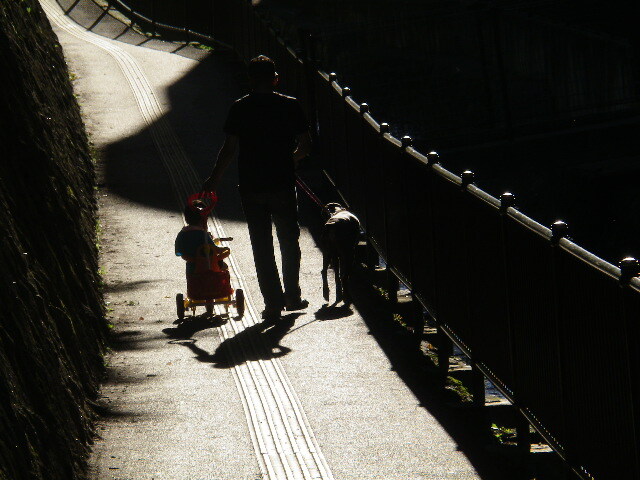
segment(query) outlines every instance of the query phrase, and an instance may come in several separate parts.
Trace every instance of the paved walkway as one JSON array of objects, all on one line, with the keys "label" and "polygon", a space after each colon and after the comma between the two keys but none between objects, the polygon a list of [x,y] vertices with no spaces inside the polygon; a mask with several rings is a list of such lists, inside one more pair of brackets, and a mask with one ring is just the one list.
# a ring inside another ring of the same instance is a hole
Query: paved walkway
[{"label": "paved walkway", "polygon": [[[466,445],[455,417],[424,401],[437,396],[416,384],[416,375],[399,374],[401,363],[371,322],[371,305],[360,299],[355,312],[329,320],[323,318],[320,282],[321,257],[310,231],[303,227],[303,293],[312,303],[306,311],[288,315],[276,326],[262,324],[257,313],[263,308],[232,173],[220,191],[221,200],[211,227],[220,236],[232,236],[232,283],[248,292],[248,310],[243,320],[211,325],[196,319],[190,329],[175,329],[175,294],[184,290],[184,264],[173,255],[173,239],[182,226],[181,205],[188,194],[196,191],[211,167],[222,139],[221,126],[231,101],[241,95],[238,65],[217,55],[147,40],[124,29],[118,42],[89,32],[63,14],[54,0],[41,0],[63,47],[92,140],[99,153],[99,191],[102,263],[115,339],[99,403],[104,407],[90,464],[91,479],[271,480],[310,479],[403,479],[459,480],[496,478],[482,459],[482,447]],[[114,37],[122,26],[107,17],[96,29]],[[83,25],[91,24],[91,12],[79,6],[70,14]]]}]

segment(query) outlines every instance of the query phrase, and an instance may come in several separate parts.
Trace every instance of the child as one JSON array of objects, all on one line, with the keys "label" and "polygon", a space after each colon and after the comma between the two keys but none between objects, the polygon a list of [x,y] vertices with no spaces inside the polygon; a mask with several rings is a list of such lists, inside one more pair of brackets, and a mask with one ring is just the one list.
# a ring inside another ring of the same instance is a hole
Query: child
[{"label": "child", "polygon": [[185,206],[184,217],[187,224],[178,234],[175,241],[175,254],[182,257],[186,262],[187,293],[190,298],[200,300],[206,300],[228,296],[232,293],[229,280],[229,274],[223,261],[230,253],[230,248],[217,246],[206,227],[206,210],[202,202],[195,201]]}]

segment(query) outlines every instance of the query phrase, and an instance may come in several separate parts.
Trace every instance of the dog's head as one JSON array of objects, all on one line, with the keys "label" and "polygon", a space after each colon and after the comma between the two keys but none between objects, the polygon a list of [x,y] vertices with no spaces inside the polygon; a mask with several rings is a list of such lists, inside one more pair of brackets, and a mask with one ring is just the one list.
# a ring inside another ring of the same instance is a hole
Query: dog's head
[{"label": "dog's head", "polygon": [[326,214],[327,218],[329,218],[340,211],[344,210],[344,207],[340,204],[335,202],[331,202],[331,203],[326,204],[323,209],[324,213]]}]

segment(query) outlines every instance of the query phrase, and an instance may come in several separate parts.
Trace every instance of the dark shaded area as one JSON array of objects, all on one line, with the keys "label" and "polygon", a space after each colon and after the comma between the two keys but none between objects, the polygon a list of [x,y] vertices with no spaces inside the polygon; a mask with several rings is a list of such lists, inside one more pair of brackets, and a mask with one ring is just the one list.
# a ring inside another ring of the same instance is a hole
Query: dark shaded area
[{"label": "dark shaded area", "polygon": [[631,121],[625,124],[565,133],[546,137],[515,140],[506,144],[480,147],[472,150],[442,152],[443,165],[457,174],[469,169],[476,173],[477,185],[496,196],[508,191],[514,193],[519,210],[544,225],[550,226],[555,220],[564,220],[569,226],[569,237],[588,250],[615,265],[626,256],[640,257],[640,224],[637,220],[640,210],[640,200],[637,195],[637,180],[640,169],[640,144],[636,133],[640,124]]},{"label": "dark shaded area", "polygon": [[60,46],[37,0],[0,3],[0,76],[3,87],[0,91],[0,143],[2,151],[0,167],[0,297],[3,307],[0,329],[0,479],[81,479],[92,434],[92,405],[103,370],[102,355],[106,331],[98,270],[96,239],[96,205],[94,197],[94,173],[87,140]]},{"label": "dark shaded area", "polygon": [[[490,431],[491,422],[501,421],[490,410],[480,411],[474,408],[452,389],[445,389],[437,368],[428,356],[416,347],[416,340],[409,330],[394,320],[394,312],[389,303],[373,286],[370,273],[361,268],[356,268],[351,283],[355,306],[378,343],[391,362],[392,368],[411,390],[418,400],[421,407],[427,409],[447,431],[470,461],[483,480],[513,480],[535,478],[542,480],[559,480],[563,478],[563,465],[555,453],[532,455],[525,459],[514,446],[501,445]],[[502,420],[501,425],[513,425]],[[512,413],[509,422],[516,417]]]},{"label": "dark shaded area", "polygon": [[315,318],[322,321],[331,320],[335,320],[347,317],[353,314],[353,310],[349,306],[332,304],[333,305],[323,305],[320,309],[315,312]]},{"label": "dark shaded area", "polygon": [[171,342],[188,348],[195,354],[198,361],[214,364],[215,368],[231,368],[242,364],[248,361],[267,360],[284,356],[292,350],[281,344],[282,339],[295,324],[295,319],[301,315],[300,313],[285,314],[280,319],[272,321],[265,321],[250,326],[233,336],[223,341],[212,354],[196,346],[196,340],[190,338],[193,333],[202,329],[203,325],[202,320],[192,320],[181,325],[176,329],[166,329],[162,331],[178,340]]},{"label": "dark shaded area", "polygon": [[[312,55],[324,70],[338,72],[339,84],[351,87],[354,100],[368,103],[376,120],[390,123],[392,133],[399,137],[409,134],[419,151],[439,150],[444,166],[457,174],[472,168],[481,187],[496,197],[508,190],[516,194],[520,210],[545,225],[562,218],[571,226],[571,237],[591,251],[613,263],[628,255],[640,256],[637,239],[640,229],[635,219],[640,212],[633,181],[640,159],[635,131],[640,113],[640,36],[634,22],[640,8],[632,2],[617,0],[604,6],[597,1],[551,0],[528,2],[517,0],[490,0],[482,1],[420,0],[352,2],[329,0],[302,3],[288,0],[265,0],[253,3],[295,49],[301,47],[299,28],[310,29],[315,39]],[[126,0],[126,4],[156,19],[222,37],[230,36],[220,16],[228,12],[221,2],[202,0],[193,3]]]},{"label": "dark shaded area", "polygon": [[376,121],[389,123],[394,136],[411,135],[419,152],[439,151],[444,167],[459,175],[465,168],[474,171],[478,185],[496,197],[507,190],[515,193],[519,209],[546,226],[561,218],[570,225],[570,236],[584,247],[614,264],[627,255],[640,256],[638,241],[640,205],[636,199],[634,181],[640,160],[637,134],[639,109],[640,36],[631,19],[637,17],[639,5],[622,1],[607,3],[564,0],[525,2],[516,0],[470,1],[335,2],[330,0],[303,4],[284,0],[265,0],[259,7],[294,46],[299,46],[298,28],[310,28],[316,39],[315,56],[324,70],[338,72],[338,83],[349,86],[356,101],[367,102]]},{"label": "dark shaded area", "polygon": [[[163,333],[170,338],[178,340],[189,340],[197,332],[210,328],[218,327],[227,323],[228,319],[218,316],[211,316],[205,313],[197,316],[188,316],[181,320],[174,321],[175,327],[169,327],[162,330]],[[172,343],[180,343],[178,342],[169,342]]]}]

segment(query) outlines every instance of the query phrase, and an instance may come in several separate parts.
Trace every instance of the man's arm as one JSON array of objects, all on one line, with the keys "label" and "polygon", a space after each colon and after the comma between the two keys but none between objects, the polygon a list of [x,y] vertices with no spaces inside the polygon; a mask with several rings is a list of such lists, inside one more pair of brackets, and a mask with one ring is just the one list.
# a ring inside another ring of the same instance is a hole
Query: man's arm
[{"label": "man's arm", "polygon": [[299,161],[311,153],[311,138],[310,133],[307,131],[296,136],[297,143],[297,147],[293,154],[293,158],[295,166],[298,166]]},{"label": "man's arm", "polygon": [[238,136],[228,134],[225,139],[224,143],[218,154],[215,166],[210,176],[205,181],[202,187],[202,191],[215,191],[227,167],[235,157],[237,153],[239,141]]}]

